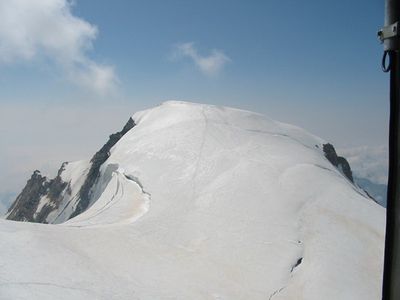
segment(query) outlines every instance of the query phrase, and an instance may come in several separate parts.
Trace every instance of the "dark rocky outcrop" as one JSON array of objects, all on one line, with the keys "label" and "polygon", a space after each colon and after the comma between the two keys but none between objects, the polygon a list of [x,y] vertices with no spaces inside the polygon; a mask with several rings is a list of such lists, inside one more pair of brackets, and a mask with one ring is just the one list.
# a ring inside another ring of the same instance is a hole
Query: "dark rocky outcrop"
[{"label": "dark rocky outcrop", "polygon": [[340,170],[350,181],[354,183],[352,172],[351,168],[348,162],[344,157],[338,156],[335,149],[332,144],[328,143],[323,145],[323,151],[325,155],[325,156],[332,164],[334,166]]},{"label": "dark rocky outcrop", "polygon": [[[51,211],[58,207],[60,196],[66,188],[69,185],[61,179],[61,174],[67,163],[63,163],[56,177],[50,180],[40,174],[40,171],[36,170],[34,172],[21,193],[18,196],[8,212],[7,219],[18,221],[25,221],[41,223],[46,223],[46,218]],[[41,198],[47,195],[47,201],[39,211],[37,211]]]},{"label": "dark rocky outcrop", "polygon": [[[61,175],[68,163],[63,163],[56,177],[50,180],[40,174],[40,171],[36,170],[31,177],[22,191],[18,196],[8,211],[6,218],[10,220],[35,222],[42,223],[46,223],[46,220],[50,213],[58,209],[66,194],[71,194],[70,186],[69,182],[63,182]],[[77,204],[75,209],[69,218],[71,218],[86,210],[91,200],[91,192],[100,175],[100,167],[109,158],[111,148],[120,140],[123,135],[136,125],[131,117],[122,130],[109,136],[109,141],[92,157],[89,171],[79,191]],[[47,199],[38,212],[39,202],[45,195]]]},{"label": "dark rocky outcrop", "polygon": [[338,156],[332,144],[328,143],[323,145],[323,151],[326,157],[334,166],[340,170],[342,174],[346,176],[353,184],[364,192],[364,196],[368,197],[381,206],[386,207],[386,185],[375,184],[365,178],[354,178],[352,172],[350,165],[344,157]]},{"label": "dark rocky outcrop", "polygon": [[113,134],[109,136],[109,139],[105,145],[92,157],[91,162],[91,166],[88,174],[86,179],[79,192],[80,200],[75,210],[71,216],[71,218],[79,214],[85,210],[88,206],[90,202],[91,190],[96,182],[100,175],[100,168],[103,163],[107,160],[110,155],[110,151],[113,146],[120,140],[122,136],[136,125],[133,119],[131,117],[121,131]]},{"label": "dark rocky outcrop", "polygon": [[45,185],[46,177],[41,176],[40,171],[35,170],[31,177],[22,191],[17,197],[13,204],[9,209],[7,219],[13,220],[24,221],[33,221],[33,215],[39,203],[41,197],[45,194],[46,190]]}]

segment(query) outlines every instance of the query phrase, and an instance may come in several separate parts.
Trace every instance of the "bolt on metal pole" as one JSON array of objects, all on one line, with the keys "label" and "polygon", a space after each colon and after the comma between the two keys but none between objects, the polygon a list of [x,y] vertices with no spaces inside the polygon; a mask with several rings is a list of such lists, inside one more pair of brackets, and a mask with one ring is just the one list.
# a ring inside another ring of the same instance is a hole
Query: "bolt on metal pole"
[{"label": "bolt on metal pole", "polygon": [[400,300],[400,132],[399,134],[400,126],[400,76],[399,41],[398,24],[400,13],[400,0],[385,0],[385,26],[378,34],[384,45],[385,54],[384,59],[387,55],[389,59],[389,64],[387,68],[383,65],[384,71],[390,71],[390,110],[389,133],[389,169],[386,220],[385,252],[382,297],[383,300]]}]

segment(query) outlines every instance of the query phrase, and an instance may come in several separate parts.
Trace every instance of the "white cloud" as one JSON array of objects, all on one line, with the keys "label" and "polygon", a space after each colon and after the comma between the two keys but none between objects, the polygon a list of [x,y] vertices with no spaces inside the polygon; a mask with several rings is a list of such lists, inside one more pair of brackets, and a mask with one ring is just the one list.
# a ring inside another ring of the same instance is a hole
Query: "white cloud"
[{"label": "white cloud", "polygon": [[210,55],[206,56],[200,55],[195,47],[193,42],[188,43],[184,43],[176,45],[176,56],[182,56],[191,58],[195,64],[204,74],[209,75],[215,75],[220,72],[220,71],[227,63],[232,60],[220,50],[214,49],[212,50]]},{"label": "white cloud", "polygon": [[68,79],[78,84],[102,94],[108,92],[113,89],[117,81],[115,72],[111,66],[98,64],[88,57],[87,53],[93,46],[93,42],[97,37],[98,29],[93,25],[80,18],[74,16],[71,11],[72,1],[64,0],[0,0],[0,63],[9,64],[30,61],[42,56],[48,58],[59,66],[65,73]]},{"label": "white cloud", "polygon": [[349,162],[354,173],[358,177],[367,178],[373,182],[381,184],[387,184],[388,160],[388,146],[378,146],[374,147],[370,146],[362,146],[360,147],[341,149],[338,150],[339,155],[344,156]]},{"label": "white cloud", "polygon": [[84,87],[88,87],[93,90],[102,95],[108,94],[114,90],[117,83],[117,78],[115,74],[113,66],[103,65],[95,63],[91,61],[88,61],[79,68],[75,67],[70,68],[68,73],[69,79],[75,83]]}]

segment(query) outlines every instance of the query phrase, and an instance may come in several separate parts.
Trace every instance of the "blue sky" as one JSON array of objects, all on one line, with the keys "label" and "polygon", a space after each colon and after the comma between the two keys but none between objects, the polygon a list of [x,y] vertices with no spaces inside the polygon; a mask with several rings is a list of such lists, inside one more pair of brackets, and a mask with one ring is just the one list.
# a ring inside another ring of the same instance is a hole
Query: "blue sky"
[{"label": "blue sky", "polygon": [[0,18],[0,75],[1,135],[4,145],[0,153],[0,191],[19,190],[35,167],[52,173],[62,161],[87,158],[105,142],[108,134],[120,128],[135,111],[153,106],[168,99],[176,99],[231,106],[257,111],[275,119],[298,125],[342,148],[361,147],[381,147],[386,144],[388,115],[388,76],[380,70],[381,47],[376,38],[376,32],[383,23],[383,1],[293,1],[285,0],[257,1],[217,0],[188,1],[76,0],[71,6],[64,0],[36,0],[34,8],[31,0],[0,0],[0,11],[8,9],[8,18]]}]

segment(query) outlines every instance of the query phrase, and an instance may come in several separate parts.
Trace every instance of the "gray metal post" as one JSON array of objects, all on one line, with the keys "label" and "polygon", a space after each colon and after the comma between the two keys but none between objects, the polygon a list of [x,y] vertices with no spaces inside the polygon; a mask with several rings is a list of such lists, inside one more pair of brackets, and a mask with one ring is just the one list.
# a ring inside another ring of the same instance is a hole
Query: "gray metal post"
[{"label": "gray metal post", "polygon": [[400,300],[400,131],[399,121],[400,119],[400,76],[399,41],[398,24],[400,12],[400,0],[386,0],[385,5],[385,26],[378,34],[384,44],[385,56],[389,55],[389,65],[386,71],[390,71],[390,113],[389,136],[389,169],[388,190],[386,228],[385,251],[382,300]]},{"label": "gray metal post", "polygon": [[[385,27],[387,27],[399,21],[400,7],[399,0],[386,0],[385,3]],[[398,50],[398,42],[399,42],[397,38],[389,38],[384,41],[384,49],[387,50]]]}]

